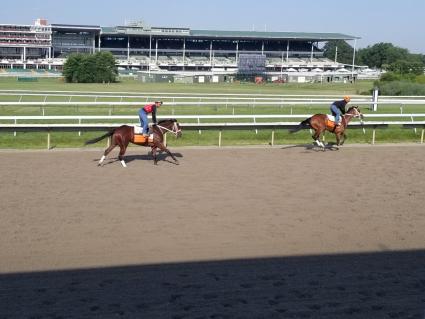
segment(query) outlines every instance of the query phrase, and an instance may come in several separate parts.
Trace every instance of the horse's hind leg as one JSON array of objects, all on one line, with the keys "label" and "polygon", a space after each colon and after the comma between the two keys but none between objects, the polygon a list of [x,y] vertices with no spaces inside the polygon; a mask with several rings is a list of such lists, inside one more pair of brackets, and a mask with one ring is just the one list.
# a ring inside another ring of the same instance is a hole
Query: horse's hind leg
[{"label": "horse's hind leg", "polygon": [[111,145],[105,150],[103,155],[101,159],[99,160],[98,165],[99,166],[101,166],[106,157],[117,145],[114,140],[113,138],[111,144]]},{"label": "horse's hind leg", "polygon": [[315,130],[315,132],[312,137],[317,145],[318,146],[324,149],[325,148],[324,144],[320,141],[320,136],[323,131],[319,130]]},{"label": "horse's hind leg", "polygon": [[118,157],[123,167],[127,167],[126,163],[125,162],[123,157],[126,151],[126,149],[128,145],[129,144],[125,144],[121,143],[119,144],[120,148],[120,151]]}]

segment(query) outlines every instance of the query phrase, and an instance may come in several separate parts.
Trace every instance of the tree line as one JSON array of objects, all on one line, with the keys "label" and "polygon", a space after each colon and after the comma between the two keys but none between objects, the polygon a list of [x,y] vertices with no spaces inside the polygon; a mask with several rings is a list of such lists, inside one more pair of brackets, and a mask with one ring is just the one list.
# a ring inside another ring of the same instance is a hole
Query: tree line
[{"label": "tree line", "polygon": [[[392,72],[396,74],[409,76],[410,75],[420,75],[424,73],[425,63],[425,55],[421,54],[416,54],[410,53],[407,49],[398,47],[390,43],[378,43],[368,47],[356,50],[355,65],[366,65],[371,68],[377,68]],[[353,48],[346,42],[342,40],[338,40],[336,41],[329,41],[324,47],[324,57],[334,60],[336,48],[337,48],[337,62],[348,64],[353,64]]]}]

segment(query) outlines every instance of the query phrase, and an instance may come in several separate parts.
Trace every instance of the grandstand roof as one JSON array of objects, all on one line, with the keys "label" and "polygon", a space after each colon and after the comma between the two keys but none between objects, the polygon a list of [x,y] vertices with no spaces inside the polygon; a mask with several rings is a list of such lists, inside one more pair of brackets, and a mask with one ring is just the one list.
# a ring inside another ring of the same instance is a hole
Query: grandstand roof
[{"label": "grandstand roof", "polygon": [[359,37],[344,34],[336,33],[316,33],[294,32],[271,32],[249,31],[231,31],[209,30],[191,30],[191,35],[196,36],[214,37],[245,38],[263,38],[284,39],[317,40],[321,40],[325,41],[334,40],[350,40],[359,39]]},{"label": "grandstand roof", "polygon": [[51,27],[54,29],[69,30],[74,30],[85,31],[83,30],[92,31],[100,31],[102,28],[100,26],[94,25],[79,25],[61,24],[51,24]]},{"label": "grandstand roof", "polygon": [[[359,39],[359,37],[355,36],[338,33],[318,33],[296,32],[272,32],[250,31],[235,31],[213,30],[192,30],[188,28],[168,28],[154,27],[150,28],[123,26],[116,27],[102,27],[102,34],[120,34],[133,35],[137,34],[142,35],[159,35],[164,34],[179,37],[196,37],[219,38],[236,38],[259,39],[281,39],[322,41],[339,40],[350,40]],[[169,30],[174,30],[177,32],[170,33]]]}]

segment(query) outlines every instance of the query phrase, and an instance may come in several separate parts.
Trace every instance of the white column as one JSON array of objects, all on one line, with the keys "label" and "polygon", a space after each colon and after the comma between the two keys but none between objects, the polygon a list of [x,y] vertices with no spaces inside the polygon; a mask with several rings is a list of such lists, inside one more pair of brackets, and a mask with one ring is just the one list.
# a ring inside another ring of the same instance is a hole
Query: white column
[{"label": "white column", "polygon": [[311,54],[310,63],[314,62],[313,61],[313,58],[314,46],[312,41],[311,48]]},{"label": "white column", "polygon": [[130,60],[130,36],[128,36],[128,40],[127,51],[127,60]]},{"label": "white column", "polygon": [[264,55],[264,41],[262,41],[262,55]]},{"label": "white column", "polygon": [[212,39],[210,42],[210,65],[212,65]]},{"label": "white column", "polygon": [[152,49],[152,35],[150,35],[149,50],[149,63],[151,63]]},{"label": "white column", "polygon": [[336,63],[337,62],[338,48],[336,45],[335,50],[335,57],[334,62]]},{"label": "white column", "polygon": [[26,48],[24,45],[23,50],[23,69],[26,69]]},{"label": "white column", "polygon": [[238,64],[238,55],[239,47],[238,49],[239,45],[239,41],[237,41],[236,44],[236,64]]},{"label": "white column", "polygon": [[286,62],[290,61],[289,60],[289,40],[287,40],[287,44],[286,57]]},{"label": "white column", "polygon": [[157,65],[158,61],[158,38],[156,39],[155,52],[155,62]]},{"label": "white column", "polygon": [[357,39],[355,39],[354,42],[353,54],[352,67],[352,80],[354,76],[354,69],[355,61],[356,49],[356,45]]},{"label": "white column", "polygon": [[283,68],[284,58],[284,54],[282,50],[281,57],[281,67],[280,72],[281,70],[280,74],[281,72],[281,80],[283,80]]},{"label": "white column", "polygon": [[183,71],[185,69],[184,65],[185,61],[185,38],[182,40],[184,40],[183,45]]},{"label": "white column", "polygon": [[48,69],[51,70],[52,68],[52,63],[51,59],[53,55],[52,52],[53,54],[53,48],[51,47],[49,48],[48,49]]}]

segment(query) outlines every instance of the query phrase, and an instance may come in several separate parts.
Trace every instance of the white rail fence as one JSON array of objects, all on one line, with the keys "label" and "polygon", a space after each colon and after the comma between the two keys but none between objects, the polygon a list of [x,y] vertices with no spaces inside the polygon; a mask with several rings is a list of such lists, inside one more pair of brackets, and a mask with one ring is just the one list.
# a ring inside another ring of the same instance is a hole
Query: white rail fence
[{"label": "white rail fence", "polygon": [[[16,107],[35,106],[40,107],[41,116],[0,116],[0,131],[18,132],[22,131],[47,132],[47,147],[50,148],[50,133],[54,131],[72,131],[77,132],[81,135],[81,131],[102,131],[111,129],[127,122],[131,125],[138,124],[138,115],[112,115],[113,108],[123,106],[140,107],[147,101],[163,99],[167,106],[172,106],[172,114],[157,116],[159,119],[172,117],[181,120],[190,120],[181,124],[183,129],[196,131],[207,130],[215,130],[219,132],[218,145],[221,146],[223,130],[252,130],[267,129],[272,130],[271,142],[273,146],[275,131],[279,129],[288,129],[296,127],[301,119],[309,118],[312,114],[293,114],[293,107],[300,106],[325,105],[327,110],[331,102],[342,97],[338,95],[293,95],[238,93],[233,94],[211,93],[174,93],[155,92],[151,93],[117,92],[54,91],[8,90],[0,90],[0,101],[15,95],[17,101],[1,101],[0,107]],[[373,104],[384,108],[390,105],[396,105],[400,107],[400,113],[394,114],[366,113],[364,122],[351,122],[349,128],[372,129],[372,144],[376,143],[376,129],[395,125],[416,130],[421,129],[421,143],[424,143],[425,113],[404,113],[404,106],[425,106],[425,96],[379,96],[379,101],[373,100],[368,96],[353,95],[351,105],[365,105],[369,108],[374,110]],[[109,115],[85,116],[81,115],[65,116],[46,116],[46,109],[53,106],[77,107],[82,106],[98,106],[109,107]],[[233,109],[231,115],[174,115],[179,106],[225,106]],[[282,108],[290,108],[290,114],[284,115],[235,115],[235,110],[237,106],[251,107],[274,106]],[[44,101],[22,101],[29,97],[37,97]],[[116,123],[94,123],[92,122],[107,121]],[[48,101],[60,98],[67,101]],[[137,101],[123,101],[126,99],[137,99]],[[89,101],[81,101],[82,98],[93,100]],[[28,124],[31,120],[37,122]],[[81,99],[73,102],[72,99]],[[218,123],[207,123],[211,121]],[[397,121],[392,119],[401,119]]]},{"label": "white rail fence", "polygon": [[[0,131],[15,132],[47,132],[47,148],[50,149],[51,133],[55,131],[68,132],[77,132],[81,135],[81,131],[103,131],[112,129],[121,125],[126,121],[126,124],[133,125],[138,124],[138,116],[0,116],[0,121],[9,121],[13,123],[0,124]],[[283,121],[277,122],[276,119],[285,119],[289,120],[309,118],[312,115],[306,114],[304,115],[240,115],[236,116],[228,115],[177,115],[172,117],[178,119],[185,119],[196,120],[196,123],[181,123],[183,130],[199,131],[199,134],[203,130],[215,130],[219,132],[218,141],[220,147],[222,143],[222,130],[253,130],[266,129],[271,130],[271,145],[274,145],[275,130],[289,129],[297,127],[300,121],[295,122]],[[375,144],[376,138],[376,130],[379,128],[386,128],[391,125],[395,125],[416,130],[417,128],[421,128],[421,143],[424,143],[425,121],[415,121],[413,117],[420,117],[424,118],[425,114],[368,114],[366,118],[381,118],[385,117],[394,118],[402,118],[407,117],[411,119],[410,121],[365,121],[361,122],[357,121],[350,122],[350,128],[363,129],[363,133],[367,129],[372,129],[372,144]],[[18,123],[18,121],[57,121],[59,120],[74,121],[78,123],[64,123],[60,124],[56,123],[51,124],[45,123]],[[83,121],[94,121],[92,120],[120,121],[120,123],[83,123]],[[222,121],[215,123],[200,122],[208,119]],[[244,120],[248,119],[252,122],[234,122],[240,119]],[[159,119],[164,118],[168,118],[171,116],[158,116]],[[233,122],[222,122],[228,119],[232,120]],[[274,120],[269,122],[263,120]],[[132,123],[127,123],[127,121],[132,121]]]}]

